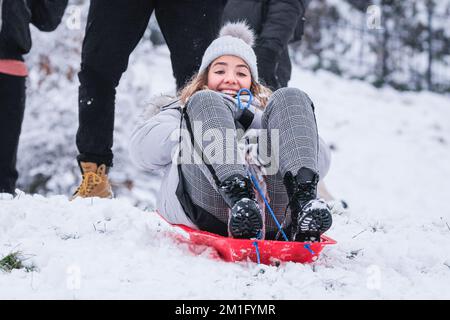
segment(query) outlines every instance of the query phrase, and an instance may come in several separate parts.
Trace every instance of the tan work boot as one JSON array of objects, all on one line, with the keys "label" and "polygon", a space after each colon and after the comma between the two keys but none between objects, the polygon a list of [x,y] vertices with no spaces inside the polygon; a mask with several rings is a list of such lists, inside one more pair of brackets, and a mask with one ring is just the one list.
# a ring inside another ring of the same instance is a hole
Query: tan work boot
[{"label": "tan work boot", "polygon": [[84,198],[93,197],[108,198],[112,198],[113,196],[112,190],[106,172],[107,167],[103,164],[99,166],[95,163],[89,162],[80,162],[80,166],[82,171],[82,181],[80,185],[76,191],[73,195],[71,199],[72,200],[78,197]]}]

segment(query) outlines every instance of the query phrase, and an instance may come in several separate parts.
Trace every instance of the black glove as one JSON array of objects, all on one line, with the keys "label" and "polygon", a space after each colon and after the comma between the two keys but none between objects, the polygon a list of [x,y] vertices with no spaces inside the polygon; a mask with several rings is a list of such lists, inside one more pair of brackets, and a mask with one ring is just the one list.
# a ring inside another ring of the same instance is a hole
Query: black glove
[{"label": "black glove", "polygon": [[281,87],[281,86],[276,76],[276,69],[278,61],[278,57],[277,53],[272,50],[262,47],[255,47],[255,53],[257,57],[257,61],[259,77],[262,82],[272,90],[275,90]]}]

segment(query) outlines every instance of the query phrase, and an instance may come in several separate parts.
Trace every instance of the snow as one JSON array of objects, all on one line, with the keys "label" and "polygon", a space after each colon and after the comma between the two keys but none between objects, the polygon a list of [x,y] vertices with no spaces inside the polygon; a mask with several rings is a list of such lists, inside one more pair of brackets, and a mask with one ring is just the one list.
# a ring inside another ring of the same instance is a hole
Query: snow
[{"label": "snow", "polygon": [[[278,267],[259,265],[247,262],[230,263],[209,259],[210,250],[197,257],[170,235],[177,232],[148,208],[153,208],[159,180],[156,174],[144,174],[130,165],[126,149],[130,129],[150,96],[174,90],[167,48],[142,43],[131,59],[129,71],[125,75],[118,90],[115,149],[117,162],[111,173],[115,181],[133,179],[134,187],[129,190],[122,188],[114,200],[91,199],[68,202],[69,189],[76,185],[76,173],[74,137],[76,129],[77,80],[51,75],[48,82],[39,83],[39,70],[31,70],[28,104],[19,156],[21,174],[30,175],[29,171],[53,173],[45,196],[22,193],[14,199],[0,198],[0,258],[20,250],[27,266],[35,266],[35,271],[27,272],[23,269],[0,273],[0,299],[341,299],[450,299],[450,210],[446,201],[450,190],[450,97],[428,93],[402,93],[388,88],[377,89],[361,81],[344,79],[326,72],[311,72],[294,66],[291,86],[303,89],[314,100],[320,135],[333,147],[332,166],[325,181],[330,192],[349,203],[349,210],[341,215],[334,215],[334,224],[327,234],[339,243],[325,248],[318,261],[310,265],[287,263]],[[28,61],[38,61],[43,46],[38,45]],[[69,65],[76,70],[78,62],[75,49]],[[28,163],[34,159],[42,159],[46,154],[50,159],[44,163]],[[62,73],[70,72],[59,62],[52,60]],[[56,149],[61,151],[56,159],[52,157]]]},{"label": "snow", "polygon": [[[450,210],[445,202],[450,186],[450,149],[449,98],[429,93],[401,93],[388,89],[379,90],[359,81],[344,80],[325,72],[311,73],[295,67],[291,85],[301,88],[308,93],[315,103],[320,133],[334,147],[332,167],[325,181],[333,194],[346,200],[350,206],[349,212],[334,216],[334,224],[327,234],[338,241],[337,245],[326,248],[318,261],[311,265],[288,263],[279,267],[258,265],[246,262],[234,264],[209,259],[207,253],[199,257],[193,256],[185,245],[179,244],[166,234],[172,229],[154,213],[137,208],[125,198],[68,201],[66,196],[21,195],[14,200],[0,200],[0,256],[19,250],[38,270],[31,273],[20,270],[0,274],[0,299],[93,299],[97,298],[176,299],[305,299],[313,298],[334,299],[404,299],[450,299],[449,281],[450,277]],[[170,71],[166,63],[153,74],[155,80]]]}]

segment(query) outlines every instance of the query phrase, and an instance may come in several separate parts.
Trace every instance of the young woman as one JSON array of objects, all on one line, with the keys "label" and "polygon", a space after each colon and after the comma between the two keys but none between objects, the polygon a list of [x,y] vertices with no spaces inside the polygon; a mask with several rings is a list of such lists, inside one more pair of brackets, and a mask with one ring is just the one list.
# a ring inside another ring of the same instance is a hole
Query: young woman
[{"label": "young woman", "polygon": [[[312,241],[319,240],[320,235],[331,227],[332,221],[330,211],[324,201],[317,199],[317,183],[326,173],[329,167],[329,154],[325,145],[318,136],[313,104],[307,95],[298,89],[284,88],[272,92],[259,83],[256,57],[252,48],[254,35],[244,23],[230,23],[223,27],[218,38],[212,42],[204,54],[199,72],[182,91],[180,98],[161,107],[159,113],[142,121],[133,133],[130,146],[131,158],[140,167],[149,170],[166,168],[158,203],[159,212],[170,222],[183,224],[211,232],[236,238],[257,238],[274,239],[278,231],[275,223],[260,196],[255,190],[258,172],[266,173],[257,187],[265,190],[265,195],[279,222],[282,223],[293,241]],[[257,161],[250,163],[248,154],[241,152],[238,143],[252,129],[257,129]],[[267,146],[267,155],[260,152],[263,146]]]}]

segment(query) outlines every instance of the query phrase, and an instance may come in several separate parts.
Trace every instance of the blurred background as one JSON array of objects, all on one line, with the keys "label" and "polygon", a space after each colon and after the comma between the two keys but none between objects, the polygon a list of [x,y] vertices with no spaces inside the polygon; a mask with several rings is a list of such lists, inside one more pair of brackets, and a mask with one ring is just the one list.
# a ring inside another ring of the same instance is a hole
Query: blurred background
[{"label": "blurred background", "polygon": [[[303,40],[289,44],[292,63],[306,72],[319,72],[326,71],[347,79],[357,79],[379,88],[390,88],[400,91],[427,91],[446,96],[450,96],[450,1],[420,0],[394,1],[385,0],[369,1],[347,0],[312,0],[307,10]],[[76,161],[75,135],[78,122],[78,73],[80,62],[81,47],[89,4],[89,0],[71,0],[63,22],[55,32],[48,34],[42,33],[32,27],[34,47],[26,59],[30,74],[27,85],[27,104],[18,157],[19,180],[18,187],[25,192],[46,195],[62,194],[70,196],[79,182],[79,171]],[[175,83],[171,74],[169,53],[153,16],[147,31],[141,42],[130,58],[129,68],[122,78],[117,94],[114,149],[115,157],[111,178],[116,196],[128,199],[139,206],[151,209],[155,204],[155,194],[159,186],[159,174],[139,172],[129,161],[127,150],[128,139],[138,117],[153,95],[175,92]]]},{"label": "blurred background", "polygon": [[389,85],[399,90],[428,90],[444,93],[450,92],[450,2],[431,0],[408,0],[404,1],[382,0],[373,1],[353,0],[340,1],[312,0],[307,10],[305,28],[305,36],[301,44],[292,44],[294,61],[308,68],[317,69],[325,69],[343,76],[365,80],[377,86]]}]

